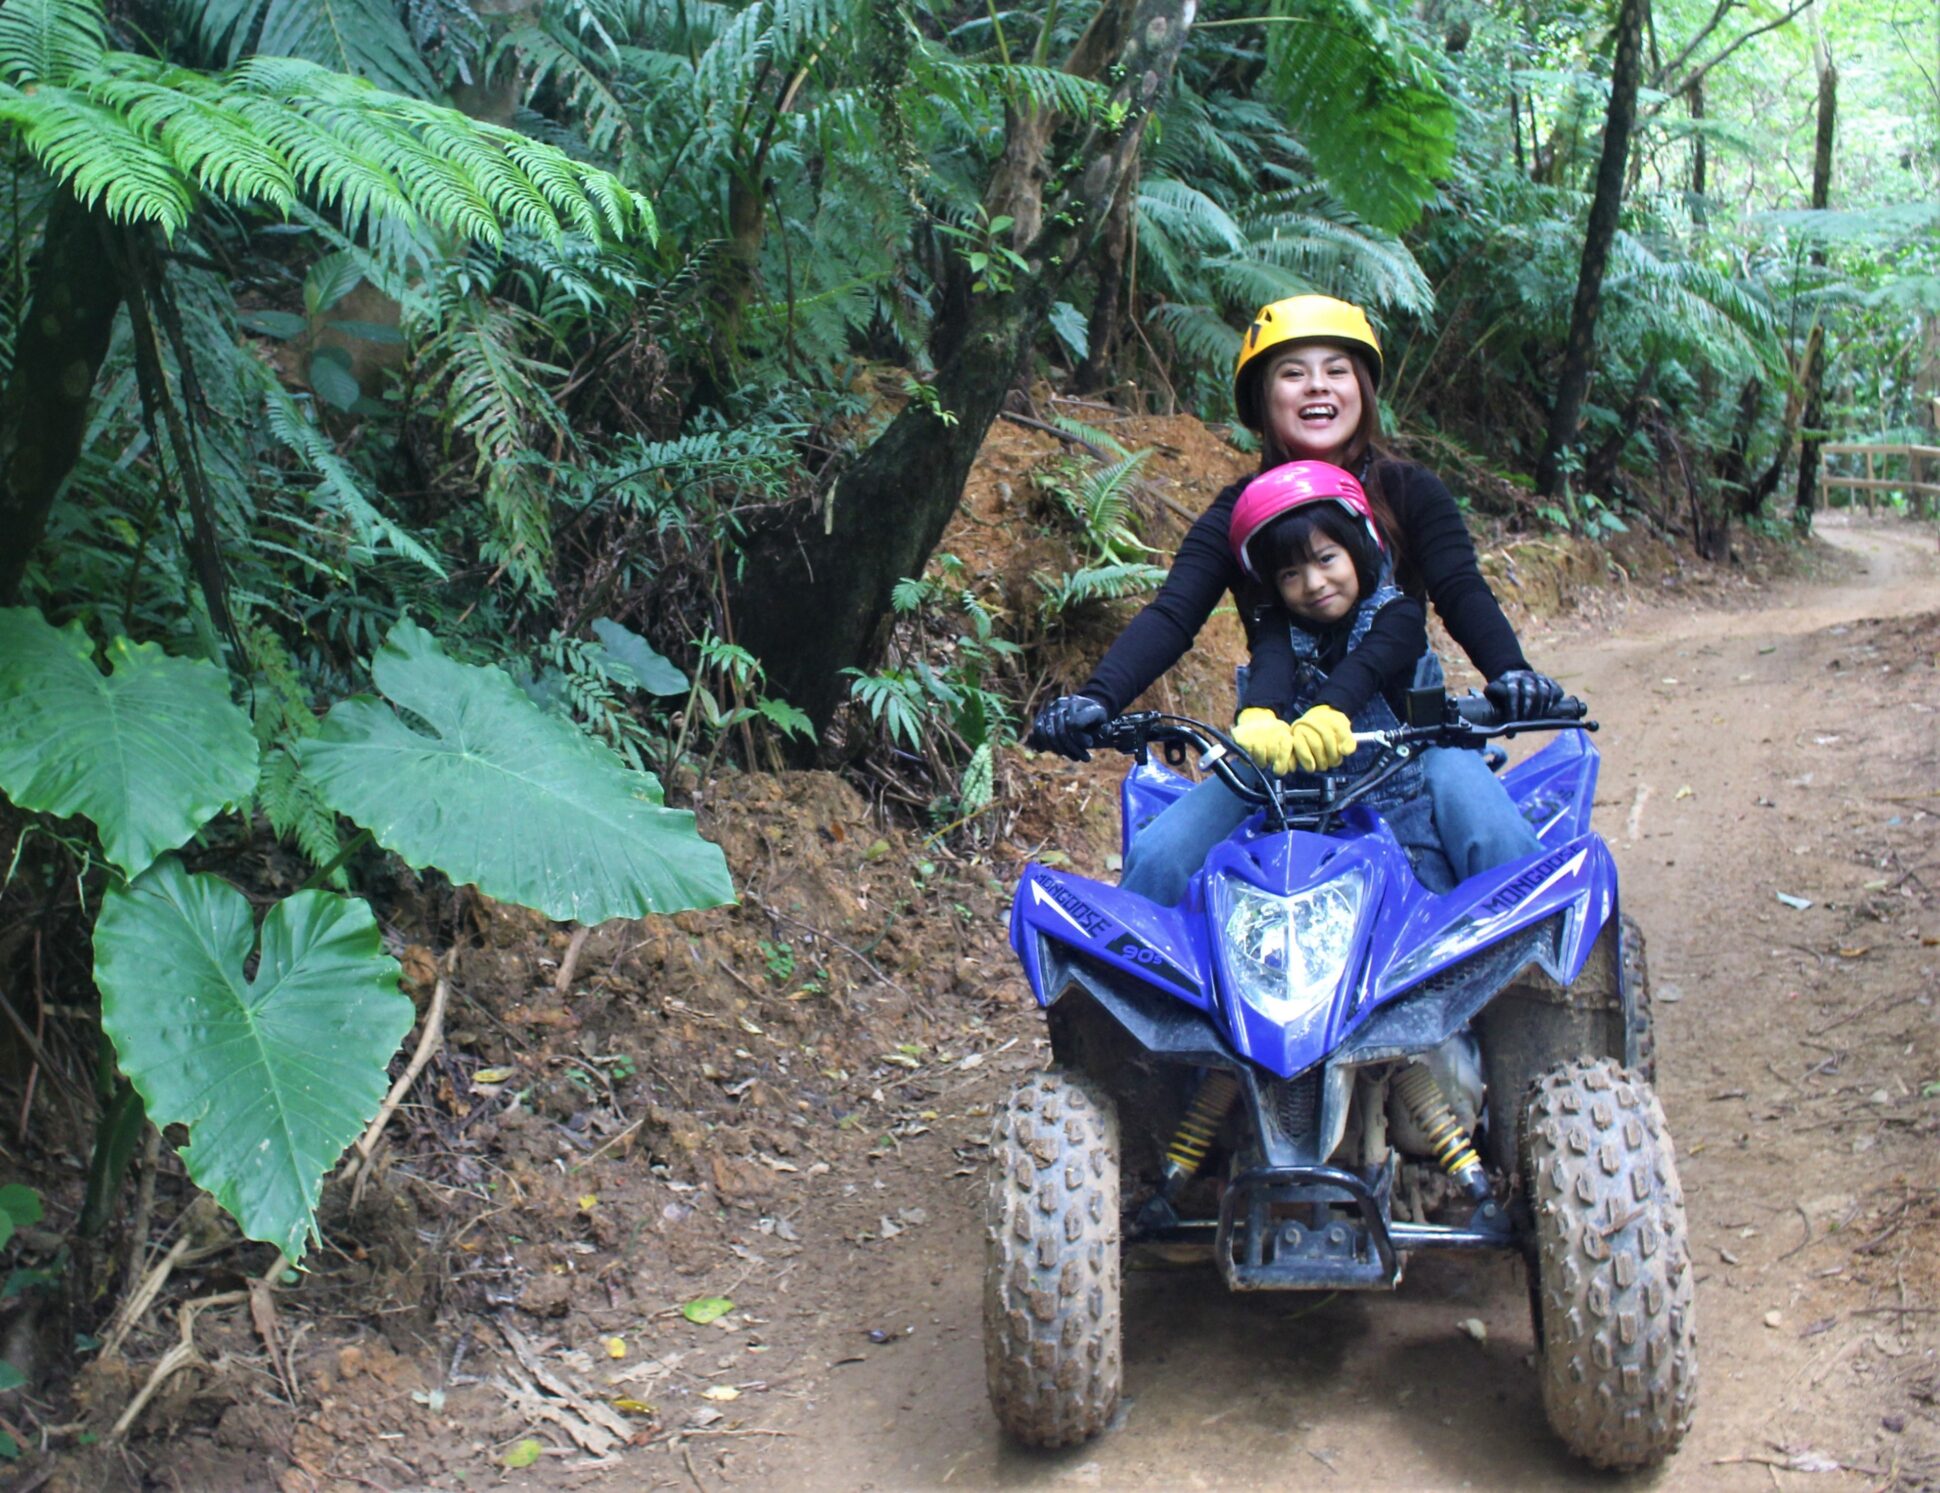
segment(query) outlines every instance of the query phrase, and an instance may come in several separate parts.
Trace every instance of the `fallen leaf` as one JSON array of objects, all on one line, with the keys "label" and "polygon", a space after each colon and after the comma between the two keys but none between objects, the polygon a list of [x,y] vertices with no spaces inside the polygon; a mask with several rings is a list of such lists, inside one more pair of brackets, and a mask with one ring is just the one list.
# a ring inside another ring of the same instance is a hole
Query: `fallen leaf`
[{"label": "fallen leaf", "polygon": [[917,1058],[902,1052],[882,1054],[881,1061],[913,1070],[918,1069],[921,1065]]},{"label": "fallen leaf", "polygon": [[577,1200],[578,1208],[582,1211],[590,1211],[598,1205],[599,1199],[597,1194],[590,1193],[580,1195]]},{"label": "fallen leaf", "polygon": [[502,1458],[502,1464],[506,1469],[515,1470],[530,1467],[539,1461],[544,1452],[544,1445],[536,1439],[526,1438],[514,1445]]},{"label": "fallen leaf", "polygon": [[1836,951],[1839,957],[1849,959],[1860,959],[1869,953],[1871,946],[1867,945],[1857,945],[1855,946],[1839,946]]},{"label": "fallen leaf", "polygon": [[616,1335],[602,1340],[605,1351],[608,1357],[614,1359],[622,1359],[626,1357],[627,1349],[624,1339]]},{"label": "fallen leaf", "polygon": [[1460,1331],[1478,1343],[1486,1342],[1488,1336],[1486,1325],[1480,1318],[1471,1317],[1463,1320],[1457,1324]]},{"label": "fallen leaf", "polygon": [[703,1406],[697,1408],[688,1420],[689,1427],[704,1428],[714,1425],[725,1418],[724,1413],[710,1406]]},{"label": "fallen leaf", "polygon": [[612,1401],[615,1408],[625,1413],[649,1416],[656,1414],[654,1406],[647,1402],[621,1397]]},{"label": "fallen leaf", "polygon": [[514,1078],[519,1070],[513,1067],[487,1067],[476,1070],[472,1076],[473,1086],[480,1085],[502,1084]]},{"label": "fallen leaf", "polygon": [[727,1385],[716,1385],[702,1391],[701,1398],[711,1401],[720,1402],[734,1401],[740,1397],[740,1392],[737,1388]]},{"label": "fallen leaf", "polygon": [[1683,800],[1694,796],[1694,788],[1690,785],[1686,784],[1679,787],[1674,796],[1674,800]]},{"label": "fallen leaf", "polygon": [[732,1300],[724,1297],[697,1298],[686,1303],[680,1309],[683,1316],[689,1321],[697,1325],[706,1325],[714,1322],[733,1310],[734,1304]]}]

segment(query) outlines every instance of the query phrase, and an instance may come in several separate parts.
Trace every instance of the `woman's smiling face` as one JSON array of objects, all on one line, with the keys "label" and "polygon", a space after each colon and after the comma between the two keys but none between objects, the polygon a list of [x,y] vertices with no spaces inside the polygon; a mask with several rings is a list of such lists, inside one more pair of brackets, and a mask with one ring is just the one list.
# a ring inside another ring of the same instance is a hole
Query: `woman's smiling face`
[{"label": "woman's smiling face", "polygon": [[1341,349],[1320,344],[1304,344],[1278,355],[1266,372],[1265,403],[1267,421],[1292,459],[1337,460],[1359,427],[1364,404],[1351,355]]}]

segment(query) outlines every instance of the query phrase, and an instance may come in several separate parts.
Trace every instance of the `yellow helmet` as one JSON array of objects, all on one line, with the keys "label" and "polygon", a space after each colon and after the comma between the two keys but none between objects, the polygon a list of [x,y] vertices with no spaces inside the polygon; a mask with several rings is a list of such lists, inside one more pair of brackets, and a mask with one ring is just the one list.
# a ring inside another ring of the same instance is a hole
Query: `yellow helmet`
[{"label": "yellow helmet", "polygon": [[1258,431],[1263,423],[1255,390],[1270,354],[1295,342],[1318,341],[1340,344],[1366,355],[1371,382],[1378,388],[1383,370],[1381,350],[1375,333],[1364,312],[1352,303],[1322,295],[1303,295],[1277,301],[1259,309],[1245,335],[1234,372],[1234,400],[1243,425]]}]

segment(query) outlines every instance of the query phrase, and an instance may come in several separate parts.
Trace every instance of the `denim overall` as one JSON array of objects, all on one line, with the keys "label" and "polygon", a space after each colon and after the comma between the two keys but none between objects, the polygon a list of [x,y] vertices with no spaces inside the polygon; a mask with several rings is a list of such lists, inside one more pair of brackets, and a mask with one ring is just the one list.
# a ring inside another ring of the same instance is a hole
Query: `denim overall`
[{"label": "denim overall", "polygon": [[[1297,676],[1288,719],[1296,719],[1311,707],[1329,677],[1319,664],[1320,640],[1296,622],[1288,620]],[[1410,758],[1390,777],[1361,800],[1388,817],[1389,810],[1423,794],[1425,785],[1420,763]],[[1356,604],[1344,651],[1350,653],[1362,644],[1381,608],[1403,598],[1385,570],[1373,593]],[[1353,715],[1350,723],[1355,732],[1395,730],[1402,726],[1383,692],[1377,691]],[[1363,746],[1348,756],[1333,770],[1336,775],[1358,775],[1375,767],[1383,755],[1379,747]],[[1435,658],[1431,649],[1424,654],[1424,661]],[[1295,779],[1311,777],[1296,772]],[[1417,665],[1417,680],[1424,670]]]},{"label": "denim overall", "polygon": [[[1409,856],[1418,877],[1434,892],[1452,889],[1456,880],[1437,832],[1426,777],[1419,757],[1412,757],[1360,801],[1377,811]],[[1290,715],[1296,718],[1310,708],[1328,676],[1319,664],[1320,644],[1316,636],[1288,620],[1297,673]],[[1347,641],[1348,654],[1362,643],[1382,607],[1403,597],[1385,570],[1373,593],[1357,604]],[[1394,730],[1402,725],[1382,691],[1375,691],[1350,719],[1356,732]],[[1377,766],[1385,753],[1378,747],[1363,745],[1334,769],[1334,775],[1358,775]],[[1414,682],[1417,687],[1441,683],[1442,669],[1432,649],[1427,649],[1417,665]],[[1296,773],[1294,779],[1311,781],[1312,775]]]}]

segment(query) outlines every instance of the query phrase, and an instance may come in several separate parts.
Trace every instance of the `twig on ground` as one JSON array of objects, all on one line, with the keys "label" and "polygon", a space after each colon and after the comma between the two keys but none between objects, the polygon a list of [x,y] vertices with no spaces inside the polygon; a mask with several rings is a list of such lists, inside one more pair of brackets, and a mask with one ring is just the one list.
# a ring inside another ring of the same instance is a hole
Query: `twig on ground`
[{"label": "twig on ground", "polygon": [[1813,1241],[1812,1229],[1809,1217],[1802,1206],[1795,1202],[1791,1205],[1801,1219],[1805,1234],[1799,1244],[1777,1257],[1777,1262],[1783,1262],[1807,1248]]},{"label": "twig on ground", "polygon": [[432,1000],[423,1024],[419,1043],[407,1068],[391,1089],[378,1113],[355,1146],[356,1158],[350,1165],[354,1174],[351,1204],[353,1210],[358,1206],[370,1173],[372,1156],[390,1118],[432,1057],[442,1039],[445,1009],[448,1001],[450,976],[455,967],[457,949],[455,945],[446,956],[443,972],[436,982]]},{"label": "twig on ground", "polygon": [[219,1294],[184,1302],[179,1311],[179,1339],[155,1365],[143,1386],[119,1417],[108,1433],[108,1440],[117,1441],[122,1438],[151,1399],[174,1373],[201,1360],[193,1339],[194,1322],[202,1311],[212,1307],[239,1303],[247,1299],[248,1293],[239,1291]]},{"label": "twig on ground", "polygon": [[177,1239],[166,1255],[136,1284],[102,1340],[100,1355],[105,1358],[115,1353],[134,1326],[153,1303],[176,1266],[192,1247],[192,1242],[186,1233]]},{"label": "twig on ground", "polygon": [[565,955],[560,964],[553,983],[554,994],[563,998],[571,984],[577,965],[591,930],[583,924],[576,928],[572,935]]}]

